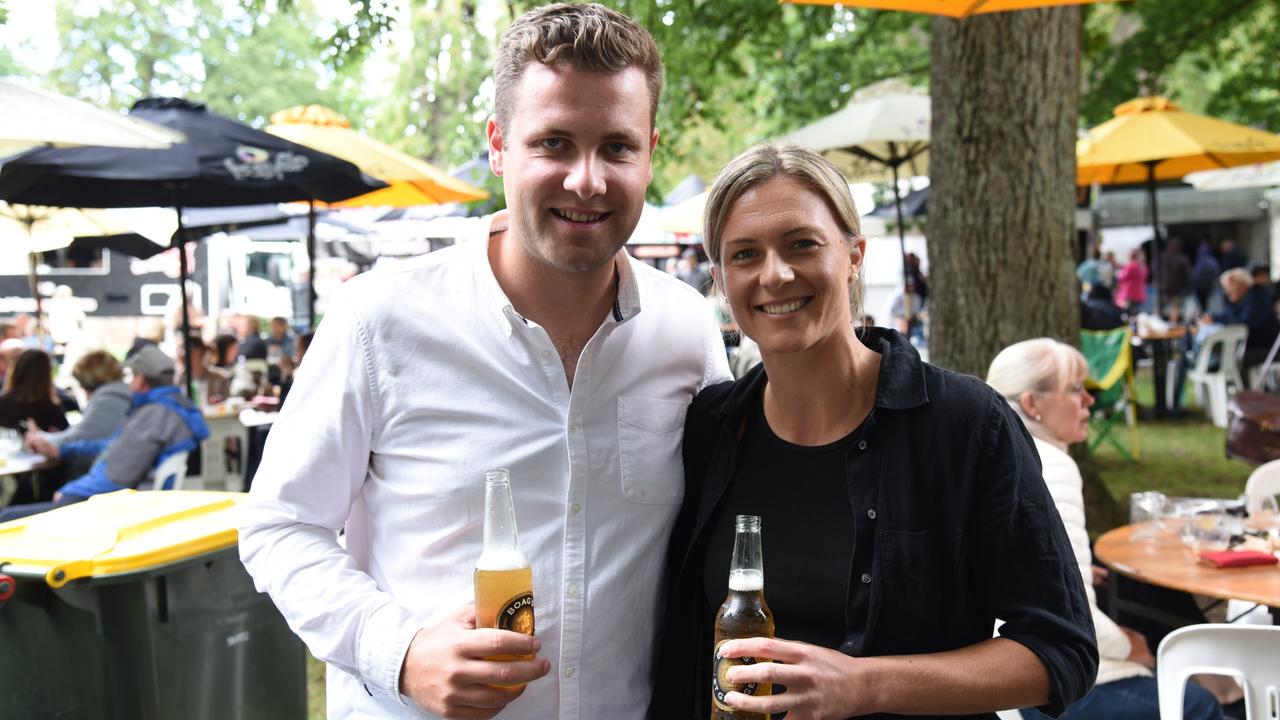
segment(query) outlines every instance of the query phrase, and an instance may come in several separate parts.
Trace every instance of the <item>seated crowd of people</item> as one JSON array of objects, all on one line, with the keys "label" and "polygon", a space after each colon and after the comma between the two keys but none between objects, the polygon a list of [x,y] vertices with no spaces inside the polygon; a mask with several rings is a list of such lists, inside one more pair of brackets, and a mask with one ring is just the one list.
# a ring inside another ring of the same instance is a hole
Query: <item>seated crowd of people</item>
[{"label": "seated crowd of people", "polygon": [[[7,508],[0,509],[0,523],[119,489],[150,487],[156,467],[171,455],[191,452],[210,434],[201,409],[237,397],[249,398],[262,394],[284,398],[291,386],[293,373],[312,338],[309,332],[293,338],[283,318],[273,319],[268,337],[259,336],[256,318],[242,319],[239,329],[245,334],[220,333],[209,345],[194,333],[188,344],[192,361],[187,364],[182,342],[174,357],[161,350],[157,339],[138,338],[122,362],[105,350],[88,351],[75,361],[70,374],[87,399],[81,408],[71,393],[56,386],[52,354],[12,337],[0,349],[5,381],[0,396],[0,426],[24,432],[26,450],[57,462],[53,469],[40,472],[40,482],[24,483]],[[80,411],[78,422],[69,422],[67,413]],[[192,396],[185,391],[189,366]]]},{"label": "seated crowd of people", "polygon": [[[1264,264],[1249,264],[1231,242],[1223,243],[1221,260],[1215,256],[1207,241],[1200,244],[1194,265],[1181,253],[1176,242],[1170,242],[1161,259],[1160,309],[1169,322],[1187,324],[1190,338],[1185,355],[1179,358],[1173,387],[1183,388],[1188,371],[1205,340],[1224,326],[1242,325],[1248,329],[1239,360],[1242,375],[1247,378],[1251,369],[1261,366],[1280,333],[1280,314],[1277,310],[1276,286],[1271,279],[1270,267]],[[1149,276],[1142,250],[1134,250],[1128,264],[1117,269],[1093,247],[1076,271],[1081,284],[1080,316],[1082,329],[1104,331],[1135,323],[1140,313],[1156,309],[1151,300],[1155,294],[1148,292]],[[1175,413],[1181,402],[1182,392],[1173,392]],[[1210,368],[1218,365],[1218,358],[1210,358]]]}]

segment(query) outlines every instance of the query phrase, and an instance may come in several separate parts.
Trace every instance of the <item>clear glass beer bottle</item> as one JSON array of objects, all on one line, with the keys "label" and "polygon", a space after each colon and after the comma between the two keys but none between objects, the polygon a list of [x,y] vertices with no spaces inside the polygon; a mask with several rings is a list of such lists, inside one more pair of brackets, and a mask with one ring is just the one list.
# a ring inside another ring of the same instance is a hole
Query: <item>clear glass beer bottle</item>
[{"label": "clear glass beer bottle", "polygon": [[764,591],[760,517],[751,515],[738,515],[735,521],[735,538],[729,576],[728,595],[717,613],[715,622],[711,704],[711,716],[713,720],[768,720],[768,715],[738,711],[725,704],[724,697],[730,691],[759,696],[772,694],[772,686],[768,683],[731,683],[726,674],[734,666],[754,664],[761,661],[753,657],[725,658],[720,655],[720,647],[730,639],[757,637],[773,637],[775,630],[774,617],[765,600]]},{"label": "clear glass beer bottle", "polygon": [[[486,472],[485,494],[484,546],[474,572],[476,615],[476,625],[480,628],[496,628],[533,635],[535,630],[531,566],[519,547],[509,472],[506,468]],[[513,660],[522,658],[504,656],[489,659]]]}]

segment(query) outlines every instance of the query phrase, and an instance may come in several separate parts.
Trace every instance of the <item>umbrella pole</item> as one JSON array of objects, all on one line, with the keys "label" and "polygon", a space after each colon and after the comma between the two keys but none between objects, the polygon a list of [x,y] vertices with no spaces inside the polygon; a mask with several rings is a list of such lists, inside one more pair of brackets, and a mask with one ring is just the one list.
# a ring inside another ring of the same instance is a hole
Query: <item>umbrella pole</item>
[{"label": "umbrella pole", "polygon": [[308,200],[308,229],[306,246],[308,261],[308,277],[307,310],[308,328],[315,329],[315,305],[316,301],[315,278],[315,238],[316,214],[314,200]]},{"label": "umbrella pole", "polygon": [[38,265],[37,253],[33,252],[28,252],[29,266],[29,280],[30,288],[35,304],[35,312],[36,336],[42,349],[45,347],[44,342],[45,333],[42,316],[42,300],[39,292],[37,267]]},{"label": "umbrella pole", "polygon": [[1158,161],[1146,161],[1147,173],[1147,185],[1152,222],[1153,234],[1152,280],[1155,297],[1154,304],[1154,314],[1159,317],[1163,317],[1163,309],[1161,299],[1162,281],[1160,269],[1161,263],[1161,243],[1159,229],[1156,186],[1155,181],[1155,167]]},{"label": "umbrella pole", "polygon": [[[893,178],[893,185],[894,201],[899,235],[903,277],[903,310],[906,323],[906,334],[909,342],[913,323],[911,295],[908,288],[909,271],[905,243],[905,229],[901,204],[901,200],[898,183],[898,166],[894,157],[891,167]],[[893,144],[890,142],[891,152]]]},{"label": "umbrella pole", "polygon": [[191,329],[189,311],[189,305],[186,285],[189,273],[186,254],[186,238],[182,218],[182,208],[179,204],[176,208],[178,222],[176,234],[178,241],[180,277],[180,294],[182,313],[182,339],[184,370],[184,384],[187,397],[194,402],[193,379],[193,373],[190,365],[192,356],[191,347]]}]

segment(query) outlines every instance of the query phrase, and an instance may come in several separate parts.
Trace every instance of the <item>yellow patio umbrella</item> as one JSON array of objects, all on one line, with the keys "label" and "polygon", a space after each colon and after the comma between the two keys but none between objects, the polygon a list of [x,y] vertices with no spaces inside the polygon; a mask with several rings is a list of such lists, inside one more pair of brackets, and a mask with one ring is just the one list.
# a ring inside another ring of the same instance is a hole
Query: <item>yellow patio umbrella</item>
[{"label": "yellow patio umbrella", "polygon": [[488,193],[427,163],[353,130],[345,117],[328,108],[316,105],[290,107],[273,114],[267,132],[346,160],[356,165],[367,174],[388,183],[389,187],[329,205],[331,207],[385,206],[402,207],[482,200],[489,197]]},{"label": "yellow patio umbrella", "polygon": [[1040,8],[1051,6],[1089,4],[1100,0],[779,0],[785,4],[841,5],[845,7],[855,7],[914,12],[946,16],[954,18],[963,19],[975,14],[980,14]]},{"label": "yellow patio umbrella", "polygon": [[1159,269],[1160,245],[1156,196],[1156,181],[1180,179],[1191,172],[1247,165],[1280,159],[1280,135],[1184,111],[1175,103],[1163,97],[1141,97],[1116,106],[1112,119],[1090,130],[1087,136],[1077,141],[1077,185],[1098,183],[1106,185],[1146,183],[1154,233],[1153,279],[1158,291],[1160,286]]}]

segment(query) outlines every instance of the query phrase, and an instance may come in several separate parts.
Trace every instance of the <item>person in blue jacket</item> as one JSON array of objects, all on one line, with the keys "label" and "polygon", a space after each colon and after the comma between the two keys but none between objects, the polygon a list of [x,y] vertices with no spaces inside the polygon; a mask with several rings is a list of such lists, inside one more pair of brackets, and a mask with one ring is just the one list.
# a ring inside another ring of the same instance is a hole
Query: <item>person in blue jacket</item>
[{"label": "person in blue jacket", "polygon": [[144,346],[125,362],[132,398],[132,405],[125,424],[117,434],[105,440],[86,440],[63,443],[57,450],[61,459],[83,454],[98,457],[88,472],[64,485],[51,503],[33,503],[11,507],[0,513],[0,522],[27,516],[59,506],[81,501],[98,494],[139,487],[157,465],[172,454],[194,450],[199,442],[208,437],[209,432],[202,415],[174,384],[175,362],[155,346]]}]

